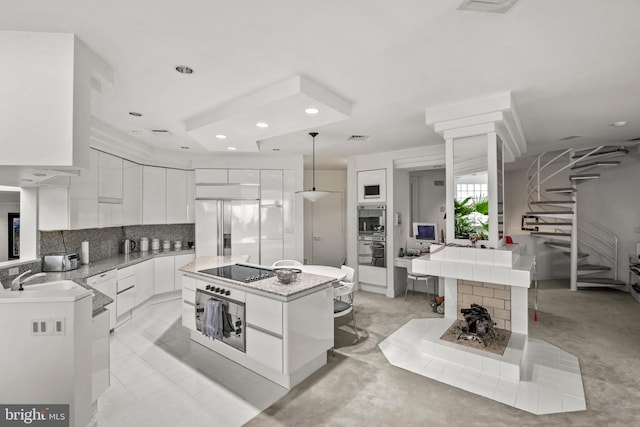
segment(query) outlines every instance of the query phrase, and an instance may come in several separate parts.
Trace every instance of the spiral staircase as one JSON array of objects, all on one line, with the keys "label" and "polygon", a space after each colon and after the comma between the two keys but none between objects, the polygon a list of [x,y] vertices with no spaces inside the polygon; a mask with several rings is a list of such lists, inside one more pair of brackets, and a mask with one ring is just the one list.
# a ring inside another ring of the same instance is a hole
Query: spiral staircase
[{"label": "spiral staircase", "polygon": [[[603,225],[578,215],[577,209],[578,187],[589,181],[599,179],[601,169],[619,166],[621,162],[612,158],[628,155],[629,151],[625,147],[609,146],[599,146],[591,149],[576,151],[569,149],[559,152],[546,152],[537,157],[528,169],[528,202],[529,210],[526,214],[524,225],[531,229],[536,228],[530,234],[535,237],[545,240],[544,244],[559,251],[570,258],[571,262],[570,284],[571,290],[590,287],[603,287],[628,291],[628,284],[617,279],[618,251],[618,237]],[[557,176],[556,180],[569,172],[567,187],[550,187],[553,178]],[[589,262],[589,257],[598,259],[592,263]]]}]

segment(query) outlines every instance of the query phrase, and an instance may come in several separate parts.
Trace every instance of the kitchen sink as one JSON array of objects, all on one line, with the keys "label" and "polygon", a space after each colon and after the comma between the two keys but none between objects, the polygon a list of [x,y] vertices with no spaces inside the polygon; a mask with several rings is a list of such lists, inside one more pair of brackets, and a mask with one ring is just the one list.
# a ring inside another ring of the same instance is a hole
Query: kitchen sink
[{"label": "kitchen sink", "polygon": [[83,287],[75,282],[71,280],[58,280],[56,281],[47,282],[36,284],[29,284],[24,286],[25,291],[40,291],[38,290],[47,291],[63,291],[75,289],[83,289]]}]

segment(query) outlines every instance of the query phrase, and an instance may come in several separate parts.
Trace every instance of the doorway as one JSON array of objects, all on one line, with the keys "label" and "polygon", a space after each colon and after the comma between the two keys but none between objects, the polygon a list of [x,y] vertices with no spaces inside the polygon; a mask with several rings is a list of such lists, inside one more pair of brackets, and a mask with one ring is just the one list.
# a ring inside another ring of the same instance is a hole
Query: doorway
[{"label": "doorway", "polygon": [[338,267],[342,265],[346,256],[344,222],[344,192],[332,192],[315,202],[312,203],[305,200],[305,212],[310,212],[310,228],[309,233],[305,233],[305,236],[310,236],[305,245],[307,249],[305,256],[308,264],[324,265]]},{"label": "doorway", "polygon": [[20,259],[20,214],[17,212],[11,212],[7,214],[8,216],[8,222],[7,220],[8,227],[7,231],[8,237],[7,241],[8,241],[7,259],[9,260]]}]

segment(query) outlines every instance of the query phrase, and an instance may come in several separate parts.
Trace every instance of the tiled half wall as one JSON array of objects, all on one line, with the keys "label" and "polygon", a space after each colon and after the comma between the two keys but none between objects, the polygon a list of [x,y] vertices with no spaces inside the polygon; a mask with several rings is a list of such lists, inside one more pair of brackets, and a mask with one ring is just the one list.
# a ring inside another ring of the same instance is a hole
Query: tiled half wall
[{"label": "tiled half wall", "polygon": [[466,280],[458,280],[457,293],[458,291],[457,304],[458,307],[457,314],[458,319],[463,320],[462,313],[459,311],[463,308],[469,308],[472,303],[480,304],[487,309],[497,328],[511,330],[511,287],[509,286]]}]

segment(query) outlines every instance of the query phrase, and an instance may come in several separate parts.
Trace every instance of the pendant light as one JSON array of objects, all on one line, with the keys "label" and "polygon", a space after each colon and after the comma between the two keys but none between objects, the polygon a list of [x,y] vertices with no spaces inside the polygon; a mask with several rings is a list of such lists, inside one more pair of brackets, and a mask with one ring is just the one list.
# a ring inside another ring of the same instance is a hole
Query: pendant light
[{"label": "pendant light", "polygon": [[309,134],[312,138],[312,181],[313,185],[311,190],[298,191],[297,194],[301,195],[306,199],[312,202],[314,202],[332,192],[326,191],[316,190],[315,185],[315,137],[319,134],[316,132],[310,132]]}]

